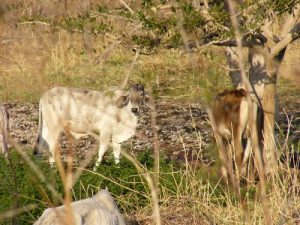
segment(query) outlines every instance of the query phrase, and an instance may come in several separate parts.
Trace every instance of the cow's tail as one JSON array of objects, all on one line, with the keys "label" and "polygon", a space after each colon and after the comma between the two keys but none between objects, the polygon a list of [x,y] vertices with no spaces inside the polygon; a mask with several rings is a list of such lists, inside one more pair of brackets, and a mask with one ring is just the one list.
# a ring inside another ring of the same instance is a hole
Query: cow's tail
[{"label": "cow's tail", "polygon": [[33,150],[34,155],[37,155],[38,154],[41,147],[42,137],[43,120],[43,113],[42,104],[42,100],[40,100],[39,105],[39,114],[38,131],[38,135],[34,148],[34,152]]}]

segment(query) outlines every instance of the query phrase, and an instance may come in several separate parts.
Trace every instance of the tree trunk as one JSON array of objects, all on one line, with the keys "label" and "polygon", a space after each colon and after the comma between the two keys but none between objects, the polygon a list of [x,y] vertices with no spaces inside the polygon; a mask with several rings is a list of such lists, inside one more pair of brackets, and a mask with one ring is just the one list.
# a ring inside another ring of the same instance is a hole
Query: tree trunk
[{"label": "tree trunk", "polygon": [[235,48],[231,47],[227,47],[225,51],[225,56],[226,54],[227,61],[230,71],[229,70],[229,75],[233,84],[234,88],[241,88],[242,84],[242,81],[241,72],[238,66],[238,56],[235,50]]},{"label": "tree trunk", "polygon": [[271,173],[272,174],[277,170],[277,166],[275,140],[274,136],[275,114],[275,105],[276,85],[276,81],[265,84],[263,99],[264,123],[263,129],[264,143],[263,158],[265,165],[265,170],[267,174]]},{"label": "tree trunk", "polygon": [[[255,47],[249,47],[248,50],[249,79],[252,89],[250,92],[253,101],[252,108],[253,113],[252,115],[252,119],[256,124],[256,130],[259,148],[263,152],[262,156],[264,164],[269,165],[271,164],[264,162],[270,158],[265,155],[263,139],[264,121],[263,104],[262,102],[265,91],[265,84],[267,79],[268,81],[268,76],[266,68],[266,61],[264,51],[265,51],[263,46],[257,46]],[[241,75],[240,71],[238,68],[238,58],[234,48],[230,47],[226,47],[226,53],[227,61],[230,69],[229,74],[231,78],[234,88],[241,88],[243,87]],[[269,140],[273,140],[273,132],[269,132],[274,128],[274,121],[273,126],[269,126],[269,131],[267,136]],[[272,120],[268,117],[268,119],[272,125]],[[271,141],[268,141],[266,144],[270,145]]]},{"label": "tree trunk", "polygon": [[266,173],[274,173],[277,169],[277,158],[274,134],[275,120],[275,116],[278,111],[278,100],[276,97],[276,84],[279,67],[283,59],[285,53],[285,49],[281,50],[278,55],[273,58],[270,55],[270,51],[268,47],[259,46],[255,46],[249,49],[249,55],[248,60],[250,65],[249,70],[249,77],[250,81],[254,88],[254,92],[256,103],[258,107],[257,117],[259,134],[261,141],[263,138],[263,149],[263,157],[265,168]]},{"label": "tree trunk", "polygon": [[[248,55],[249,71],[249,79],[252,86],[253,87],[252,98],[254,101],[254,111],[253,111],[257,124],[257,129],[260,148],[262,151],[262,157],[264,162],[265,168],[265,173],[269,173],[270,164],[266,161],[269,157],[266,156],[265,146],[263,141],[264,133],[263,135],[264,127],[264,105],[263,101],[265,92],[266,84],[268,79],[267,68],[266,70],[267,65],[266,54],[265,55],[266,49],[262,46],[254,46],[249,49]],[[268,136],[270,139],[267,140],[273,139],[270,136],[274,133],[269,131]],[[264,143],[269,144],[270,142]],[[273,112],[275,110],[270,110]],[[269,147],[267,148],[271,151]]]},{"label": "tree trunk", "polygon": [[[254,46],[248,48],[249,78],[252,88],[251,94],[253,102],[253,121],[256,121],[257,125],[258,137],[260,149],[263,149],[263,159],[266,173],[272,172],[276,169],[275,154],[274,131],[275,117],[275,108],[276,82],[278,63],[273,63],[273,60],[268,60],[269,53],[266,47],[262,46]],[[229,74],[232,80],[234,87],[238,88],[242,87],[242,81],[240,72],[238,68],[238,60],[234,48],[227,47],[226,52],[227,60],[230,70]]]}]

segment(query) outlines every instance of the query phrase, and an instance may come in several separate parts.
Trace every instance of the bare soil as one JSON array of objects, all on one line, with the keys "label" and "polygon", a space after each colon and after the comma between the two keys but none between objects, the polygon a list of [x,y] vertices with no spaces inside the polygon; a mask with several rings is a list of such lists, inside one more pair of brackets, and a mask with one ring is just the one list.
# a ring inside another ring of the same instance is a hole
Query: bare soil
[{"label": "bare soil", "polygon": [[[207,119],[208,119],[206,112],[205,107],[199,103],[191,102],[156,101],[156,108],[157,116],[156,118],[158,129],[159,142],[161,150],[169,157],[176,160],[184,160],[187,154],[189,160],[201,159],[202,161],[209,162],[213,161],[215,157],[211,156],[208,151],[208,146],[213,142],[212,131]],[[11,103],[6,103],[10,117],[10,130],[12,139],[30,152],[33,147],[37,138],[38,124],[38,104],[26,103]],[[278,127],[276,132],[279,142],[285,139],[285,135],[289,132],[289,142],[296,144],[300,139],[300,102],[293,101],[291,102],[284,102],[280,108],[280,112],[278,118]],[[135,152],[153,148],[153,133],[152,131],[150,113],[148,109],[144,108],[140,112],[137,132],[139,133],[138,137],[133,137],[122,145],[132,150],[129,150]],[[93,137],[88,137],[80,140],[73,140],[72,144],[76,159],[82,159],[93,146],[97,145],[97,141]],[[68,144],[65,134],[60,137],[60,144],[63,154],[66,150]]]}]

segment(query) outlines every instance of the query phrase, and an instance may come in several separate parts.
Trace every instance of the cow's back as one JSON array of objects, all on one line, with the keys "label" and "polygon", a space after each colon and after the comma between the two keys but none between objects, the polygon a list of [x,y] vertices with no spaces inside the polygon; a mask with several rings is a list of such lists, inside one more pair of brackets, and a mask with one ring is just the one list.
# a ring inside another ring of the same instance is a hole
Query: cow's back
[{"label": "cow's back", "polygon": [[67,125],[69,126],[70,130],[79,133],[83,133],[87,132],[89,134],[94,133],[98,133],[102,125],[114,123],[117,119],[116,115],[118,110],[114,104],[111,97],[105,95],[98,91],[93,91],[74,88],[60,87],[54,87],[44,94],[41,99],[43,114],[46,120],[51,121],[65,127]]}]

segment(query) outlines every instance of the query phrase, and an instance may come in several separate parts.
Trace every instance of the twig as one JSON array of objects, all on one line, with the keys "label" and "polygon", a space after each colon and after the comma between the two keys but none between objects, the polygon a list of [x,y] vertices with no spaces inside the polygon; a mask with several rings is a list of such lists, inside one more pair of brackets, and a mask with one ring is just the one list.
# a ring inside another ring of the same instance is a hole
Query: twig
[{"label": "twig", "polygon": [[38,177],[41,181],[45,183],[46,187],[50,190],[54,197],[61,201],[62,203],[62,198],[61,196],[55,189],[48,181],[48,180],[44,175],[44,174],[40,172],[40,168],[35,164],[34,163],[27,155],[18,144],[13,141],[11,137],[10,140],[9,138],[10,142],[14,148],[21,156],[25,161],[31,168],[33,171]]},{"label": "twig", "polygon": [[138,161],[131,156],[127,153],[125,151],[121,150],[121,154],[126,158],[135,166],[138,171],[144,178],[146,182],[147,182],[150,189],[151,193],[153,208],[153,214],[156,225],[161,225],[161,221],[159,205],[157,189],[155,188],[153,180],[149,174],[138,162]]},{"label": "twig", "polygon": [[[99,64],[101,60],[108,58],[109,54],[119,45],[124,41],[122,38],[121,40],[117,40],[108,47],[101,56],[97,57],[96,61],[95,59],[95,64]],[[141,23],[140,23],[132,29],[129,33],[129,35],[133,33],[136,30],[143,24]]]},{"label": "twig", "polygon": [[[13,161],[10,154],[10,151],[7,151],[7,157],[9,162],[9,166],[11,170],[13,178],[13,193],[15,204],[14,208],[15,206],[16,210],[19,206],[19,194],[17,182],[17,179],[15,167],[13,164]],[[13,223],[14,225],[18,225],[19,224],[18,219],[17,217],[13,217]],[[4,139],[6,138],[5,136]]]},{"label": "twig", "polygon": [[123,17],[123,16],[114,15],[106,13],[94,12],[93,16],[92,14],[91,17],[92,18],[96,18],[100,16],[109,17],[113,18],[118,19],[126,20],[131,22],[132,21],[139,22],[139,20],[132,18]]},{"label": "twig", "polygon": [[[259,175],[261,188],[260,191],[263,206],[265,223],[268,225],[273,223],[270,216],[266,193],[265,174],[261,153],[259,145],[257,129],[256,121],[253,121],[253,109],[252,100],[250,96],[251,95],[247,95],[247,99],[250,111],[250,117],[249,122],[251,125],[252,136],[253,146],[254,151],[256,160],[259,168]],[[244,85],[246,90],[248,93],[252,88],[248,79],[247,80],[245,69],[243,64],[242,41],[242,36],[240,32],[239,27],[238,21],[236,17],[236,12],[234,4],[232,0],[227,0],[229,8],[231,20],[232,25],[234,29],[234,32],[237,42],[238,66],[241,72],[242,81]]]},{"label": "twig", "polygon": [[122,0],[118,0],[126,7],[124,8],[128,9],[128,11],[132,14],[134,14],[134,11],[127,5],[129,4],[127,4]]},{"label": "twig", "polygon": [[90,152],[81,163],[78,167],[75,168],[77,168],[73,175],[72,180],[72,187],[73,187],[81,175],[82,173],[94,157],[98,152],[97,150],[98,150],[96,146],[94,146],[93,149],[90,150]]},{"label": "twig", "polygon": [[34,24],[39,24],[49,26],[53,26],[51,25],[53,24],[42,21],[37,20],[33,21],[29,21],[17,22],[18,25]]},{"label": "twig", "polygon": [[152,142],[153,142],[154,152],[154,185],[157,191],[158,193],[159,191],[159,187],[160,161],[160,151],[159,153],[160,147],[158,133],[158,131],[156,119],[157,115],[156,113],[156,109],[152,109],[154,110],[151,110],[151,125],[153,133]]},{"label": "twig", "polygon": [[73,174],[72,170],[73,166],[73,157],[72,144],[72,140],[69,126],[67,126],[65,130],[68,138],[67,138],[69,142],[67,158],[67,160],[66,179],[64,183],[65,195],[64,204],[66,208],[66,214],[65,219],[67,222],[67,224],[72,225],[74,224],[74,219],[72,205],[71,207],[72,199],[72,191],[71,193],[72,187],[72,180]]},{"label": "twig", "polygon": [[122,90],[124,90],[127,84],[132,71],[137,60],[140,54],[140,49],[137,49],[135,56],[132,63],[131,64],[131,65],[128,71],[127,70],[127,74],[124,81],[122,86]]},{"label": "twig", "polygon": [[181,36],[183,40],[184,46],[186,51],[189,52],[191,51],[191,47],[190,49],[188,42],[188,38],[187,34],[184,29],[183,24],[183,14],[181,9],[180,8],[176,10],[177,14],[177,26]]},{"label": "twig", "polygon": [[33,210],[33,209],[37,208],[37,205],[35,204],[28,204],[30,205],[19,207],[20,208],[15,208],[11,210],[6,211],[0,214],[0,221],[5,219],[12,218],[13,218],[27,211]]}]

